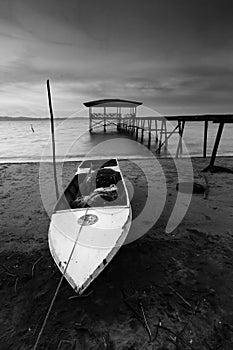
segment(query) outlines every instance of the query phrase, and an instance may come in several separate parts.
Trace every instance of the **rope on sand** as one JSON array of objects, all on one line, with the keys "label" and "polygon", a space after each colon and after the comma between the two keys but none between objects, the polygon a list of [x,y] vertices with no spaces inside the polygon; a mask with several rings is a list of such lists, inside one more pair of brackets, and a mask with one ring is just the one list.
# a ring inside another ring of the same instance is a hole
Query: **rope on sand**
[{"label": "rope on sand", "polygon": [[[49,316],[56,298],[63,280],[67,270],[73,254],[79,238],[82,228],[84,224],[85,220],[83,219],[76,238],[68,260],[62,275],[55,292],[45,317],[39,333],[37,337],[36,342],[33,348],[33,350],[36,350],[39,343],[40,339],[45,327]],[[87,215],[88,207],[87,207],[85,211],[84,217]]]}]

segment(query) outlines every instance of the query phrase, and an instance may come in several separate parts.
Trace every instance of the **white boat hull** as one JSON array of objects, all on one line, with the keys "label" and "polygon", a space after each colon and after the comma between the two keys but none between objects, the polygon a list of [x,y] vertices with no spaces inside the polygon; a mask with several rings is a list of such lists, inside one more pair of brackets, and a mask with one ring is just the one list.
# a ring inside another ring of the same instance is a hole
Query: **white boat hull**
[{"label": "white boat hull", "polygon": [[[61,210],[55,211],[52,216],[49,231],[49,245],[51,253],[58,267],[72,287],[77,293],[81,294],[89,285],[109,263],[125,241],[130,228],[132,216],[130,204],[127,196],[127,205],[121,206],[115,206],[92,208],[84,208]],[[94,217],[96,221],[88,225],[84,224],[83,219],[89,216]]]}]

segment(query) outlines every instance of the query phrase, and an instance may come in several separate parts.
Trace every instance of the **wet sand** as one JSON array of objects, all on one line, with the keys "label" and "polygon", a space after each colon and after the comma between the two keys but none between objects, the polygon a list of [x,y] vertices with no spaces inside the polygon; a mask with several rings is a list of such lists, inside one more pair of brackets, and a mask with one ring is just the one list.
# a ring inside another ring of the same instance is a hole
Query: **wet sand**
[{"label": "wet sand", "polygon": [[[110,264],[86,291],[84,296],[78,298],[65,280],[63,282],[39,344],[38,349],[131,349],[232,349],[233,335],[233,203],[232,195],[233,183],[233,174],[225,173],[206,174],[204,179],[200,172],[209,163],[208,159],[195,158],[193,163],[195,179],[203,184],[207,179],[209,190],[208,196],[205,200],[202,194],[194,194],[184,219],[172,233],[166,233],[165,229],[177,197],[177,173],[172,159],[160,159],[161,170],[165,175],[165,183],[160,172],[154,175],[151,160],[140,160],[136,164],[128,161],[121,161],[121,168],[131,186],[133,218],[138,218],[145,205],[148,192],[155,183],[156,195],[150,205],[158,216],[161,208],[161,215],[145,235],[130,244],[124,245]],[[0,183],[1,198],[0,221],[0,276],[0,350],[32,349],[49,305],[61,276],[50,255],[47,240],[49,218],[55,199],[52,168],[51,164],[25,163],[21,164],[0,164]],[[61,179],[63,186],[67,185],[78,164],[67,162],[64,166]],[[233,158],[218,158],[216,164],[233,168]],[[164,184],[167,189],[165,206],[160,208],[164,194]],[[142,231],[149,221],[141,219]],[[182,168],[186,168],[185,160],[181,160]],[[132,238],[134,233],[132,228],[130,233]],[[148,177],[151,184],[147,184]]]}]

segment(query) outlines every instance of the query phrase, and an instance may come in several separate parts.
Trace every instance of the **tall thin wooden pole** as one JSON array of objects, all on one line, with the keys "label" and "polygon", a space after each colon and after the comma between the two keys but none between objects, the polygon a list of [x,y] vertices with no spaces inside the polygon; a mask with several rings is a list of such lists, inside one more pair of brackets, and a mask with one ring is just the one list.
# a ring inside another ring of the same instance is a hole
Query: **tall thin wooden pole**
[{"label": "tall thin wooden pole", "polygon": [[47,82],[47,90],[48,94],[49,108],[51,120],[51,130],[52,142],[53,160],[54,178],[56,195],[57,199],[59,198],[59,194],[58,187],[56,169],[56,163],[55,148],[55,144],[54,127],[54,121],[52,105],[51,95],[50,88],[50,84],[48,79]]}]

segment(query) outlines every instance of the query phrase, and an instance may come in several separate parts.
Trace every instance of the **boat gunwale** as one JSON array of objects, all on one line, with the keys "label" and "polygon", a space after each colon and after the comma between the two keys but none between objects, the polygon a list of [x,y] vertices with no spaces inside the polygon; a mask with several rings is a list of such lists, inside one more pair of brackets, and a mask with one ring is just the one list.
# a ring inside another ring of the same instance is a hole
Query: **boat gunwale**
[{"label": "boat gunwale", "polygon": [[58,210],[53,212],[52,215],[60,213],[72,212],[81,211],[97,210],[112,209],[121,209],[119,208],[126,209],[130,209],[131,205],[130,204],[128,205],[110,206],[100,207],[93,207],[75,208],[71,208],[62,210]]}]

